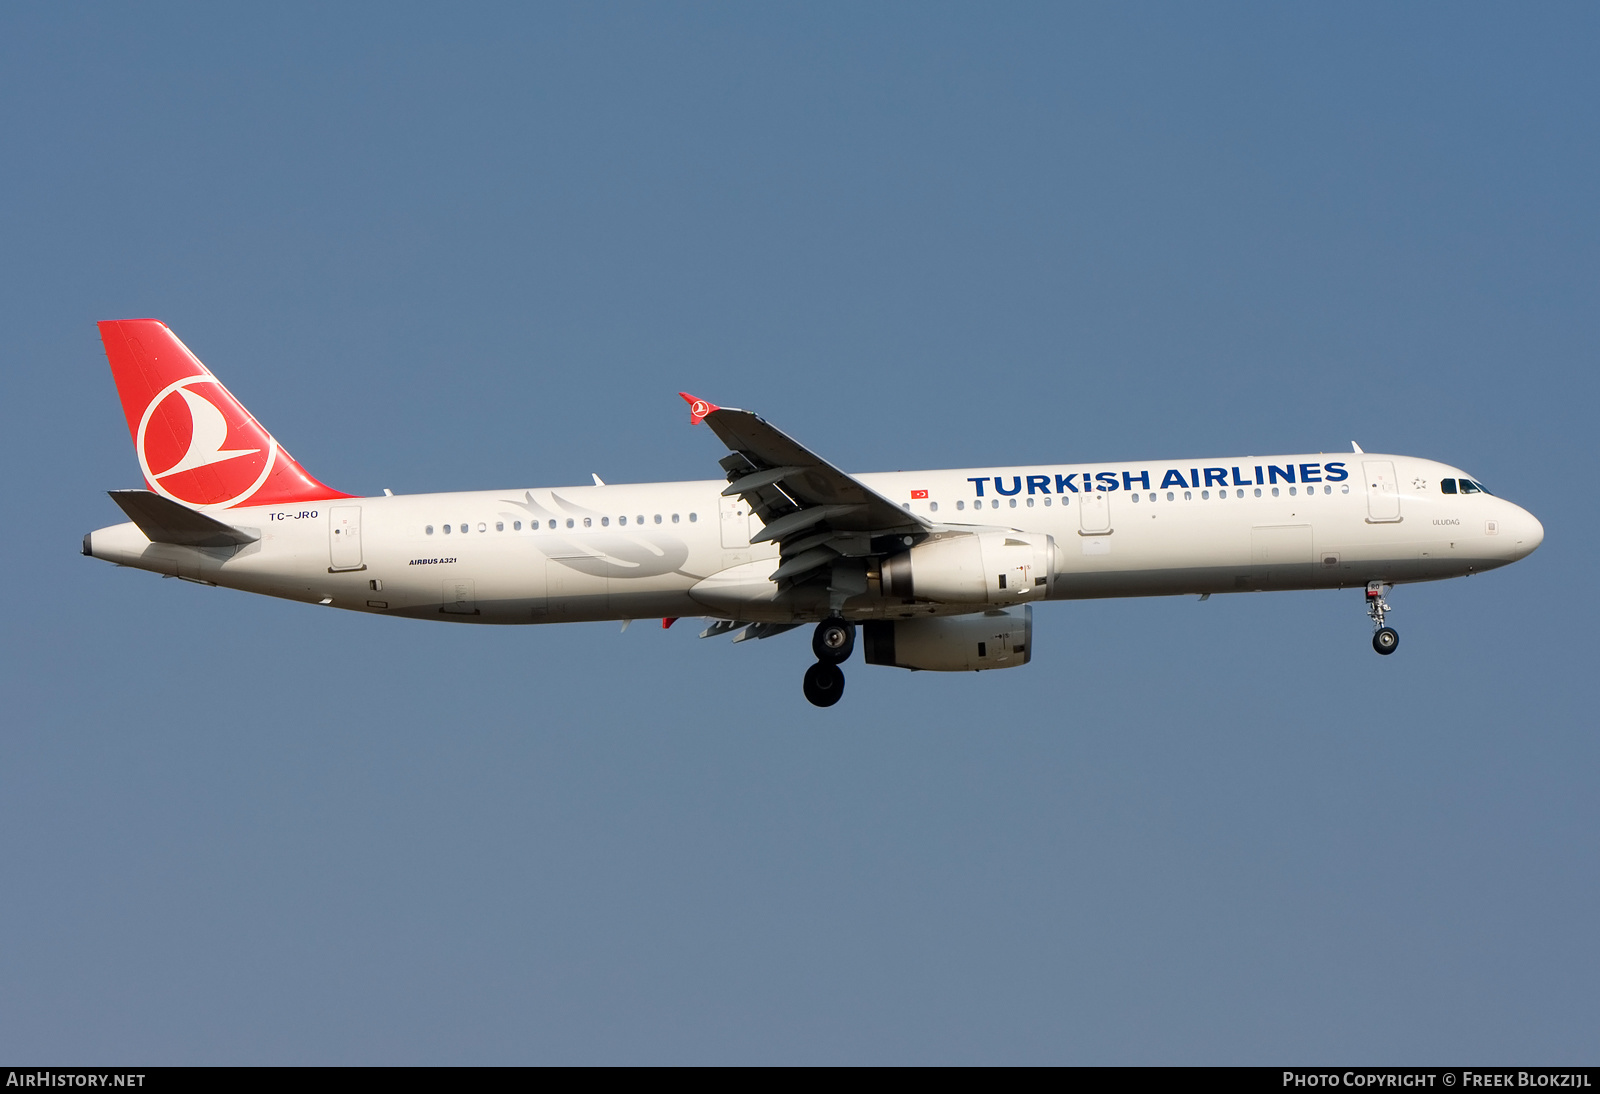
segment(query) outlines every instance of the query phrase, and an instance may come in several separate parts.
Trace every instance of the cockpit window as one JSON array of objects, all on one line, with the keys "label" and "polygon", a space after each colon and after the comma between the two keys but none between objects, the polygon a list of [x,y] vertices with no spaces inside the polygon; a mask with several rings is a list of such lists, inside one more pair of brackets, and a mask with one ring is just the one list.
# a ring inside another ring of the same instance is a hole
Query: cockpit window
[{"label": "cockpit window", "polygon": [[1440,481],[1440,490],[1442,494],[1453,495],[1457,493],[1457,484],[1455,479],[1447,478]]},{"label": "cockpit window", "polygon": [[1472,479],[1472,483],[1480,492],[1494,496],[1482,483]]},{"label": "cockpit window", "polygon": [[1480,489],[1472,480],[1466,479],[1459,480],[1460,493],[1465,494],[1479,493]]}]

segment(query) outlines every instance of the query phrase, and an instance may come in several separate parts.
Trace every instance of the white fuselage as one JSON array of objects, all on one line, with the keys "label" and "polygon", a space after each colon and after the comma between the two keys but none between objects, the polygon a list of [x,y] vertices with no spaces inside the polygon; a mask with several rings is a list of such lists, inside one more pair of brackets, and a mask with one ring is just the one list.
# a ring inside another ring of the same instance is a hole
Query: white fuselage
[{"label": "white fuselage", "polygon": [[[723,480],[352,498],[318,503],[210,510],[213,517],[260,534],[256,542],[225,550],[152,543],[132,523],[103,528],[86,537],[85,552],[107,561],[237,589],[361,611],[450,621],[507,624],[708,615],[749,621],[798,622],[819,618],[814,604],[786,600],[767,576],[779,564],[776,544],[749,542],[761,526],[739,497],[722,498]],[[1465,478],[1461,471],[1432,461],[1381,454],[1317,455],[884,473],[858,476],[870,488],[947,531],[1008,528],[1053,537],[1051,572],[1035,593],[1042,600],[1396,584],[1466,575],[1513,562],[1537,548],[1544,532],[1536,519],[1514,504],[1485,493],[1441,494],[1440,481]],[[866,590],[844,604],[846,618],[865,619],[905,615],[908,602],[882,596],[875,570]],[[982,610],[982,604],[927,604],[917,610],[940,614]]]}]

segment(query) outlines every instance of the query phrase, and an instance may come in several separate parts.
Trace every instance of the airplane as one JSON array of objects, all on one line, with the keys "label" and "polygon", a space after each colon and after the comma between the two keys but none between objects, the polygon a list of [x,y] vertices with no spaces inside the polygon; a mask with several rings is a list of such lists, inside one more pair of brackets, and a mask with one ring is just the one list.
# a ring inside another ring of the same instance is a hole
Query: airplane
[{"label": "airplane", "polygon": [[194,582],[377,615],[478,624],[531,624],[604,620],[710,618],[703,636],[764,639],[813,623],[813,664],[804,672],[803,694],[820,708],[838,702],[859,629],[865,663],[934,672],[1016,668],[1032,660],[1032,607],[1049,600],[1332,588],[1362,590],[1377,653],[1391,656],[1399,645],[1387,598],[1395,585],[1476,574],[1522,559],[1543,542],[1541,522],[1456,466],[1400,455],[1353,452],[847,474],[756,415],[684,394],[693,424],[705,423],[726,448],[721,478],[684,482],[590,485],[361,497],[330,488],[308,473],[162,322],[142,319],[100,322],[99,329],[146,487],[109,492],[130,522],[94,530],[83,538],[83,555]]}]

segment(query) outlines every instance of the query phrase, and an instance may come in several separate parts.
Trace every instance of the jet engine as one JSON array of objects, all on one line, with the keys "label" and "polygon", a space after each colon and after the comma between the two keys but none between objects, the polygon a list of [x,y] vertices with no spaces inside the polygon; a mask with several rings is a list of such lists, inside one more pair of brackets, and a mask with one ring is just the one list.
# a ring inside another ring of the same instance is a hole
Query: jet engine
[{"label": "jet engine", "polygon": [[998,530],[936,535],[899,554],[884,559],[881,572],[881,586],[884,597],[968,604],[1010,605],[1046,597],[1054,552],[1052,537],[1046,534]]},{"label": "jet engine", "polygon": [[864,661],[871,664],[932,671],[971,671],[1015,667],[1025,664],[1031,659],[1032,605],[953,617],[930,617],[906,620],[878,620],[865,622],[862,627]]}]

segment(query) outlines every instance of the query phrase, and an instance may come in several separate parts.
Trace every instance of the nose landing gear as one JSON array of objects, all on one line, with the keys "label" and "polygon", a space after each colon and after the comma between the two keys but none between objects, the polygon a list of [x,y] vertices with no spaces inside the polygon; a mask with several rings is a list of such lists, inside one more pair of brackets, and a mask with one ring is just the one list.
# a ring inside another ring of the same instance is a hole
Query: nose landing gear
[{"label": "nose landing gear", "polygon": [[854,649],[856,629],[853,623],[837,618],[830,618],[817,625],[811,645],[818,662],[806,670],[803,681],[803,690],[807,700],[817,707],[829,707],[838,702],[844,689],[845,679],[839,665],[850,657]]},{"label": "nose landing gear", "polygon": [[1372,641],[1373,648],[1378,654],[1386,656],[1393,653],[1398,647],[1399,637],[1396,631],[1385,624],[1386,613],[1393,610],[1386,601],[1385,595],[1389,587],[1381,581],[1373,581],[1368,583],[1366,590],[1367,610],[1376,628]]}]

